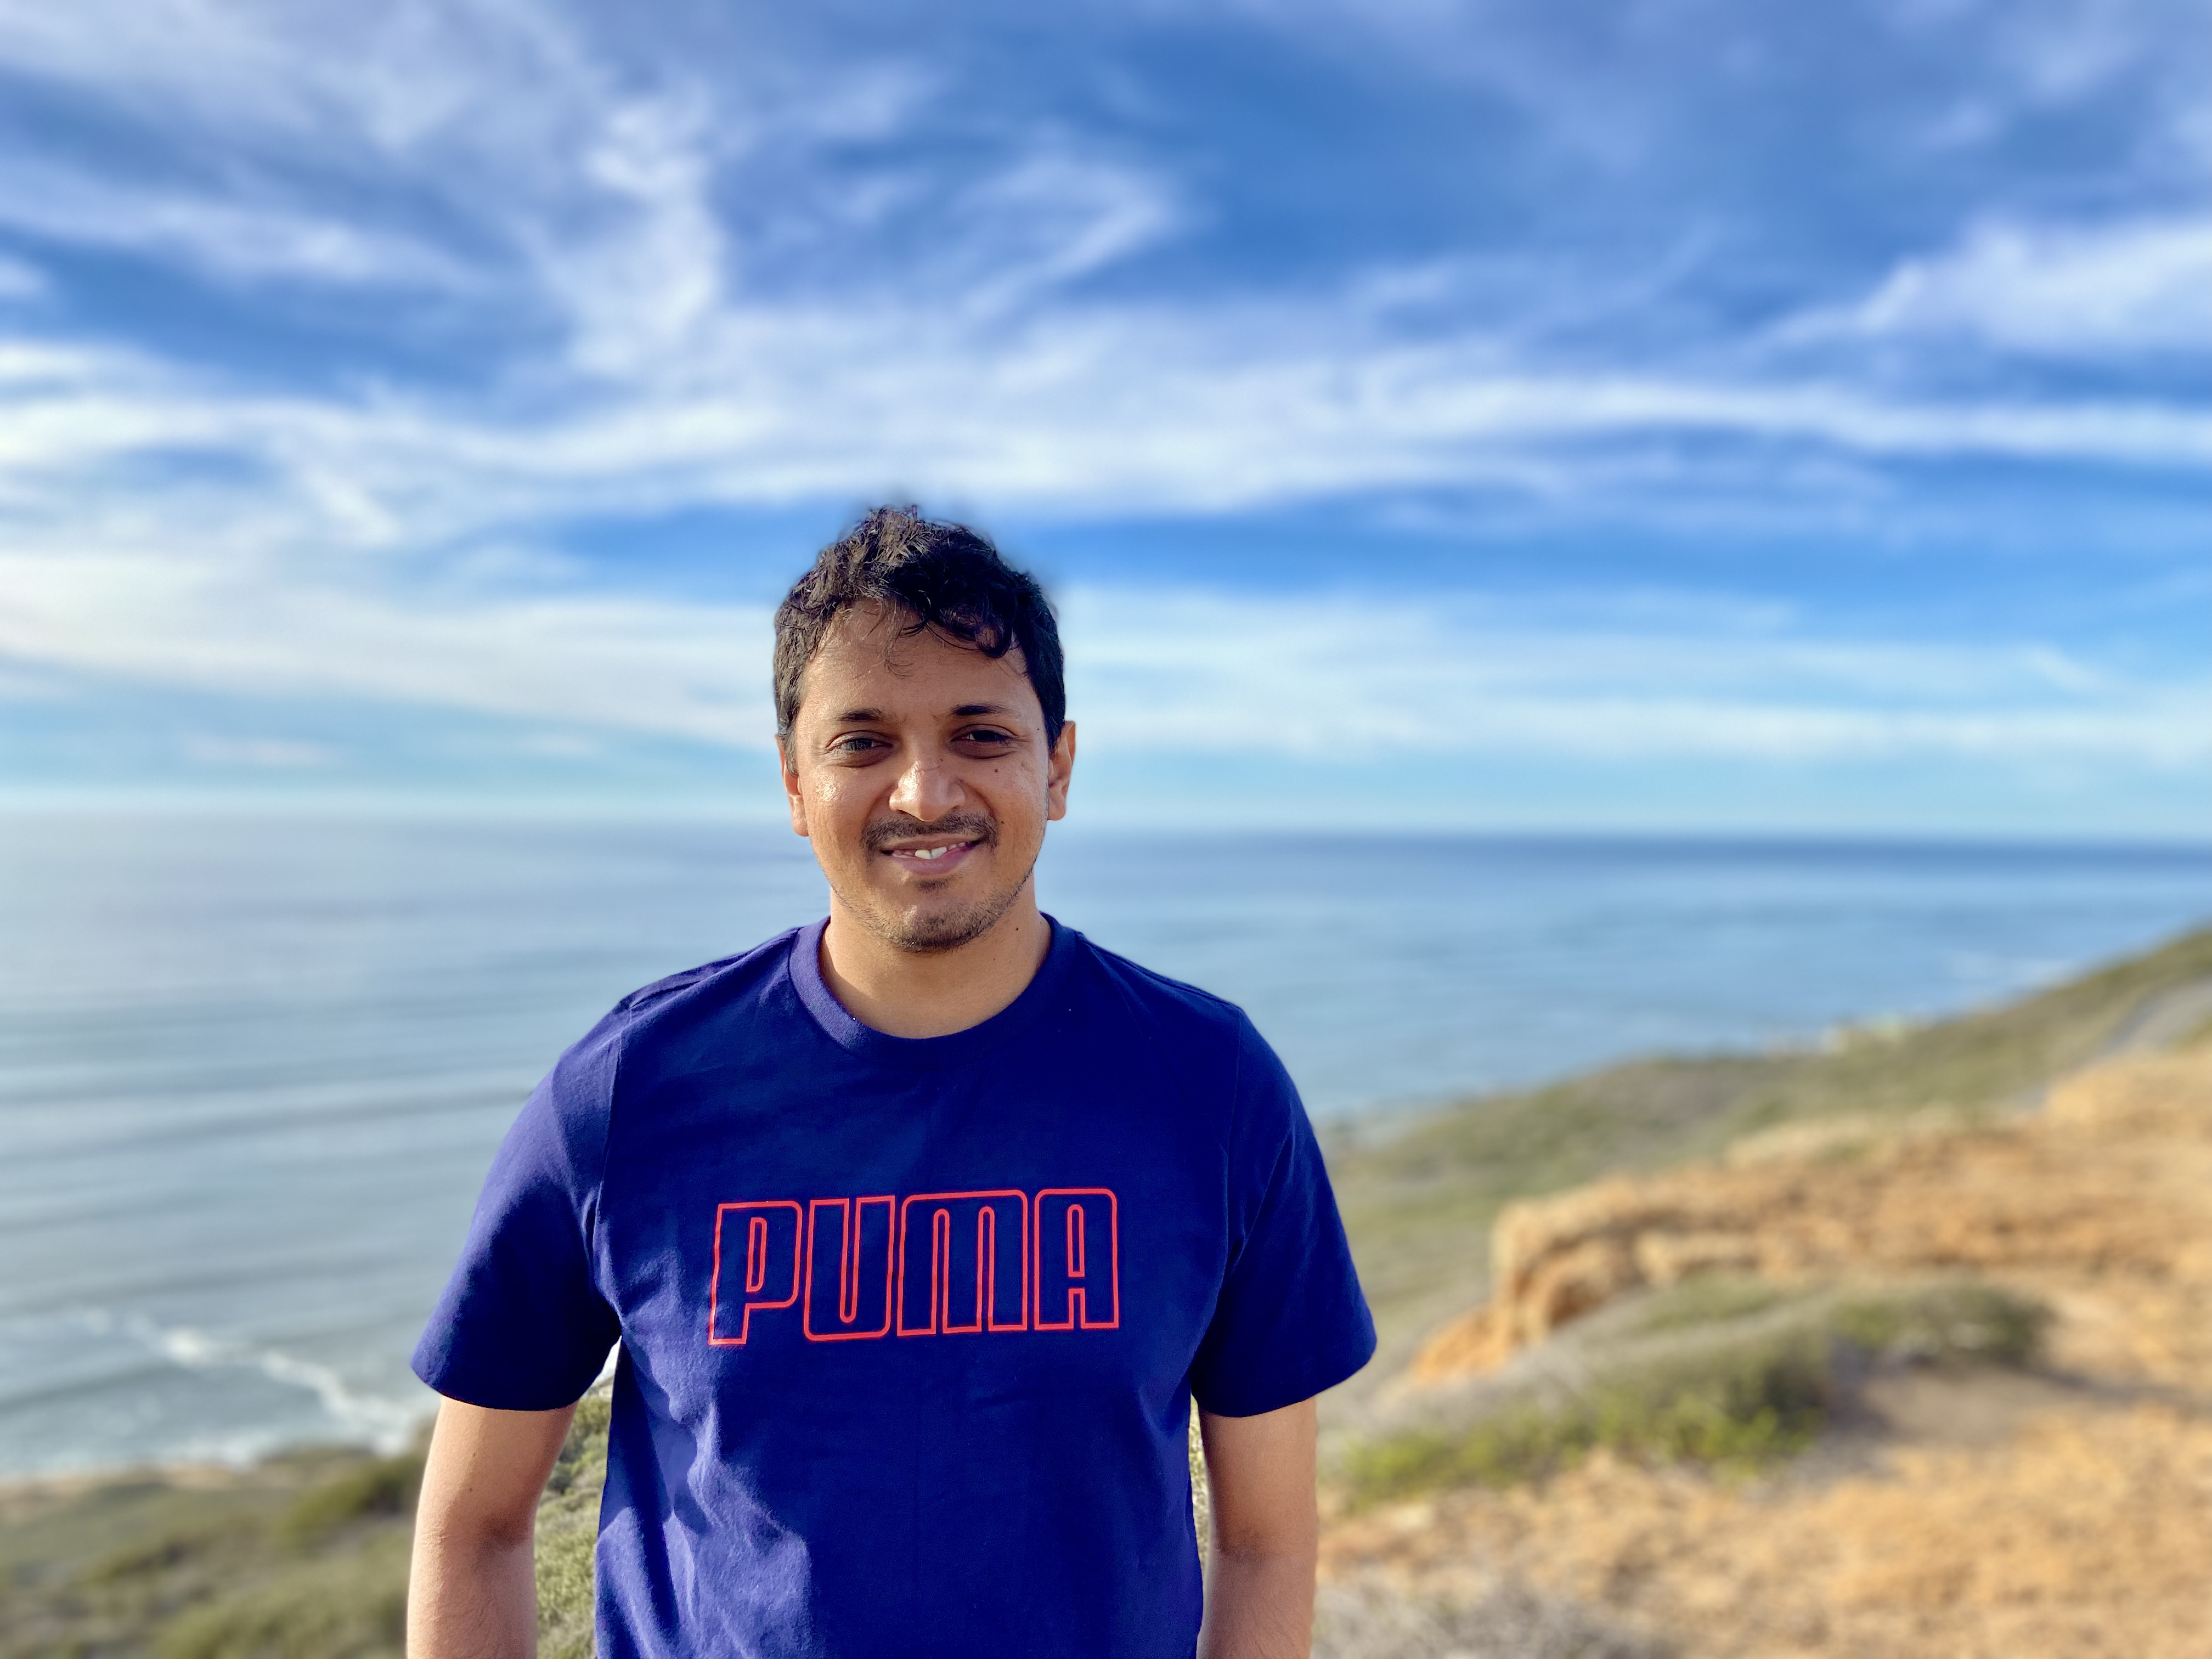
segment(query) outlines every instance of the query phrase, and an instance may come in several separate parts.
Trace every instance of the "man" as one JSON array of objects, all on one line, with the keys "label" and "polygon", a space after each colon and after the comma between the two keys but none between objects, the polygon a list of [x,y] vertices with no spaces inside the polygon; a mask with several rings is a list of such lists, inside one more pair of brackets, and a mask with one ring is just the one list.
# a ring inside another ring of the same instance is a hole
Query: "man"
[{"label": "man", "polygon": [[[578,1399],[620,1340],[597,1569],[599,1652],[612,1656],[831,1655],[859,1659],[1287,1659],[1309,1652],[1316,1543],[1314,1397],[1367,1361],[1374,1338],[1310,1125],[1280,1065],[1237,1009],[1103,951],[1036,908],[1031,876],[1048,821],[1063,816],[1075,752],[1054,621],[1040,588],[970,531],[884,509],[823,552],[777,612],[775,685],[783,781],[794,830],[810,840],[832,894],[828,920],[632,994],[562,1058],[526,1107],[495,1160],[459,1267],[416,1355],[416,1370],[443,1397],[425,1478],[409,1613],[414,1659],[505,1659],[532,1650],[532,1512]],[[1214,1539],[1202,1606],[1185,1449],[1194,1397],[1213,1491]]]}]

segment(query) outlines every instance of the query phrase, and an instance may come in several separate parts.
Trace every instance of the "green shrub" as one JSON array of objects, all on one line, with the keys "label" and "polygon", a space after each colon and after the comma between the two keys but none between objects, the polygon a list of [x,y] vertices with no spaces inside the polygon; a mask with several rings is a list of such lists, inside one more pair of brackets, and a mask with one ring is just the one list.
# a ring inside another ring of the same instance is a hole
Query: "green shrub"
[{"label": "green shrub", "polygon": [[190,1521],[117,1549],[95,1560],[78,1575],[77,1583],[87,1587],[120,1585],[171,1576],[208,1562],[252,1550],[266,1536],[265,1523],[254,1516],[217,1516],[203,1521]]},{"label": "green shrub", "polygon": [[547,1496],[556,1498],[566,1495],[581,1480],[595,1490],[602,1481],[606,1445],[611,1424],[611,1400],[608,1391],[600,1389],[586,1395],[578,1404],[573,1421],[547,1483]]},{"label": "green shrub", "polygon": [[2017,1367],[2031,1363],[2039,1352],[2051,1316],[2044,1306],[1988,1285],[1960,1282],[1926,1287],[1916,1295],[1857,1295],[1838,1301],[1829,1316],[1837,1334],[1878,1359],[1893,1363],[1949,1364],[1977,1362]]},{"label": "green shrub", "polygon": [[1622,1304],[1554,1338],[1550,1368],[1502,1376],[1451,1420],[1419,1421],[1351,1446],[1340,1469],[1356,1499],[1372,1502],[1429,1488],[1470,1485],[1503,1486],[1545,1476],[1601,1448],[1652,1462],[1693,1463],[1730,1472],[1751,1472],[1804,1450],[1856,1379],[1871,1367],[1928,1363],[2023,1365],[2035,1358],[2049,1314],[2038,1304],[1988,1285],[1950,1280],[1850,1291],[1788,1291],[1760,1281],[1714,1277]]},{"label": "green shrub", "polygon": [[594,1554],[611,1413],[611,1396],[604,1388],[587,1395],[579,1406],[539,1505],[537,1522],[536,1564],[540,1659],[590,1659],[593,1650],[595,1608]]},{"label": "green shrub", "polygon": [[1692,1462],[1733,1470],[1750,1470],[1803,1449],[1817,1430],[1829,1403],[1834,1379],[1819,1346],[1793,1334],[1723,1354],[1598,1380],[1564,1401],[1524,1401],[1506,1405],[1460,1429],[1418,1429],[1354,1447],[1346,1455],[1344,1472],[1358,1497],[1376,1500],[1426,1487],[1462,1485],[1505,1486],[1555,1472],[1600,1447],[1656,1462]]},{"label": "green shrub", "polygon": [[314,1547],[343,1528],[365,1521],[411,1518],[421,1485],[424,1458],[413,1453],[366,1462],[304,1492],[279,1518],[276,1532],[281,1541],[295,1550]]},{"label": "green shrub", "polygon": [[309,1560],[245,1588],[198,1604],[168,1620],[157,1633],[154,1649],[164,1659],[398,1659],[404,1639],[407,1538],[395,1529],[356,1552]]},{"label": "green shrub", "polygon": [[1706,1326],[1765,1312],[1795,1299],[1790,1288],[1750,1274],[1717,1273],[1691,1278],[1630,1304],[1626,1322],[1627,1331],[1641,1334]]}]

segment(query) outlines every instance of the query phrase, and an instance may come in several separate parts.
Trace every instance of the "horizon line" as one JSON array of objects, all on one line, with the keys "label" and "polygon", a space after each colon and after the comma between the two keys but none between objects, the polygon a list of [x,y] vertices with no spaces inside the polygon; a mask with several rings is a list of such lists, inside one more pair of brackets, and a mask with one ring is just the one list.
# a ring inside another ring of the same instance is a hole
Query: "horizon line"
[{"label": "horizon line", "polygon": [[[1454,842],[1726,846],[1767,848],[2094,852],[2212,859],[2212,836],[2194,837],[2155,830],[2009,830],[1967,825],[1850,824],[1795,823],[1626,822],[1565,818],[1536,822],[1419,817],[1399,822],[1354,821],[1328,827],[1288,822],[1279,810],[1243,817],[1203,811],[1180,817],[1136,814],[1124,809],[1056,822],[1047,839],[1098,836],[1200,839],[1233,837],[1274,841]],[[246,816],[325,820],[511,823],[703,823],[750,830],[788,830],[784,816],[773,806],[712,799],[622,802],[602,799],[441,794],[8,788],[0,785],[0,819],[73,817],[218,817]]]}]

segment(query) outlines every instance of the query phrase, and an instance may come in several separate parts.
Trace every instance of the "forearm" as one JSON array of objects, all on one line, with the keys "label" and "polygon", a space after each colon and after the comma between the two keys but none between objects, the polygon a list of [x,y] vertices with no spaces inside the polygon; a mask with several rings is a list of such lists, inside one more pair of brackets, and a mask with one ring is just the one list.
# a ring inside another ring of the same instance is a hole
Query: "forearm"
[{"label": "forearm", "polygon": [[536,1649],[536,1596],[532,1540],[527,1532],[519,1538],[424,1528],[416,1534],[409,1586],[406,1652],[409,1659],[533,1659]]},{"label": "forearm", "polygon": [[1281,1553],[1233,1553],[1217,1549],[1209,1561],[1204,1623],[1199,1650],[1200,1659],[1306,1659],[1310,1649],[1316,1557],[1311,1548]]}]

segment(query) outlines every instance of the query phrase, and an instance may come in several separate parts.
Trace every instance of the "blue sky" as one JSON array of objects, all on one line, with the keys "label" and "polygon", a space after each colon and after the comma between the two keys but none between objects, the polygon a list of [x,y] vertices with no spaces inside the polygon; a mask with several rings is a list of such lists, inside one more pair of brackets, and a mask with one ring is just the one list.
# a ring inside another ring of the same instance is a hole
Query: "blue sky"
[{"label": "blue sky", "polygon": [[1113,822],[2191,837],[2212,830],[2212,68],[2197,5],[2149,0],[1908,0],[1828,8],[1676,0],[1568,7],[1421,0],[927,8],[456,0],[435,6],[0,0],[0,788],[13,796],[553,803],[626,810],[770,811],[766,614],[813,548],[876,499],[969,517],[1045,575],[1062,605],[1083,750],[1076,811]]}]

